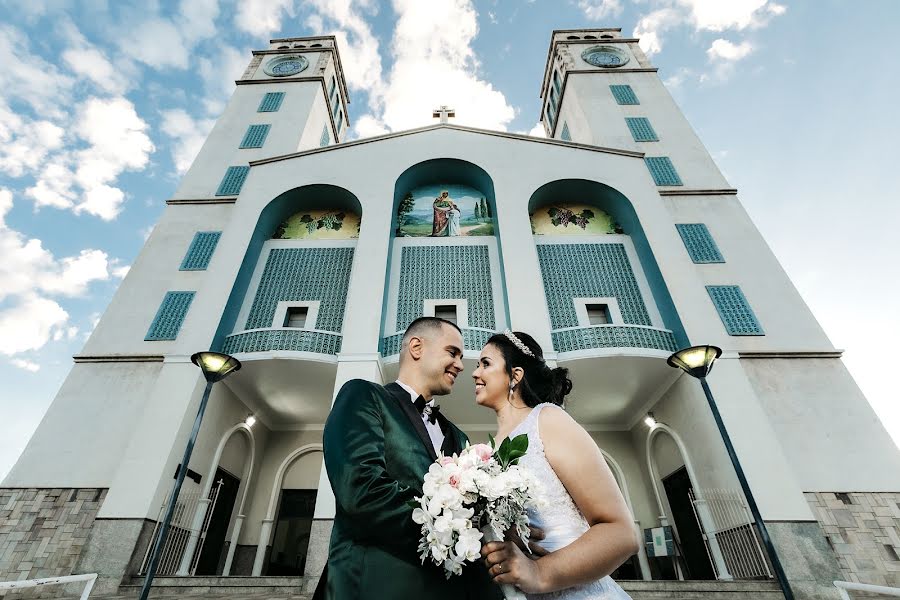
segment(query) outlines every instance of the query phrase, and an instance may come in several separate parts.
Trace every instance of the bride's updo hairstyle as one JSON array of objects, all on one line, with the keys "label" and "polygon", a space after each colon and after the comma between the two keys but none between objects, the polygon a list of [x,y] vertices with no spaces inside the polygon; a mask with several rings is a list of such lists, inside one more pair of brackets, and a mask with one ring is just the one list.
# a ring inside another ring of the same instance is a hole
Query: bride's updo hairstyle
[{"label": "bride's updo hairstyle", "polygon": [[568,369],[559,367],[551,368],[545,363],[541,346],[529,335],[522,332],[511,332],[534,356],[529,356],[505,333],[494,334],[486,343],[498,349],[503,356],[506,371],[511,381],[513,380],[513,368],[518,367],[523,368],[524,374],[517,387],[524,402],[531,408],[545,402],[563,406],[566,395],[572,391],[572,383],[568,376]]}]

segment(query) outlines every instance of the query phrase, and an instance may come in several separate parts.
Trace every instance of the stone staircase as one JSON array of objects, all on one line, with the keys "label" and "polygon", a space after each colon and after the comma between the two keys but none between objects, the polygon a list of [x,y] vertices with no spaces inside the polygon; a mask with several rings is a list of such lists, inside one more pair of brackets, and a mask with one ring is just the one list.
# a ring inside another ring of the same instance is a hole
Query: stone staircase
[{"label": "stone staircase", "polygon": [[777,582],[769,580],[757,581],[721,581],[689,580],[687,581],[621,581],[620,584],[634,600],[672,599],[686,600],[785,600]]},{"label": "stone staircase", "polygon": [[[177,596],[181,600],[191,600],[203,598],[207,600],[233,600],[237,598],[247,598],[251,600],[310,600],[312,595],[311,583],[299,577],[157,577],[154,582],[150,598],[172,598]],[[634,600],[784,600],[777,583],[773,581],[698,581],[621,581],[621,585]],[[91,594],[91,600],[135,600],[140,592],[142,580],[135,578],[120,586],[115,595]],[[73,600],[78,596],[67,596]]]}]

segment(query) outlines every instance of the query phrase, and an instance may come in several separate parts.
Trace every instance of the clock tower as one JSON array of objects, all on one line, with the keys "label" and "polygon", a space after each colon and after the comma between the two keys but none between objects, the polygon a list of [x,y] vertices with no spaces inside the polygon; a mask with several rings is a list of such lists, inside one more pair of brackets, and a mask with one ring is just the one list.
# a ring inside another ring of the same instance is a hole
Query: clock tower
[{"label": "clock tower", "polygon": [[322,147],[343,141],[349,126],[348,113],[349,99],[336,41],[333,35],[276,39],[271,40],[268,49],[254,51],[250,63],[236,83],[237,87],[226,107],[173,196],[175,202],[217,197],[230,198],[236,197],[253,161]]},{"label": "clock tower", "polygon": [[658,76],[657,71],[640,48],[638,39],[623,37],[619,28],[599,29],[555,30],[551,38],[541,90],[542,106],[540,119],[548,137],[587,145],[643,152],[658,185],[700,189],[726,189],[730,186]]}]

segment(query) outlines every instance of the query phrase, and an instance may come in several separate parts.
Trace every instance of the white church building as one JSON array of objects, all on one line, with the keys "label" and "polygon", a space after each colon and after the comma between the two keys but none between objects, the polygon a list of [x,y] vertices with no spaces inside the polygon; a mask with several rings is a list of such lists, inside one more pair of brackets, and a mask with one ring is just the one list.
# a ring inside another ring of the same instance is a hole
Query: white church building
[{"label": "white church building", "polygon": [[[841,361],[841,352],[832,345],[637,43],[614,28],[553,31],[540,90],[546,139],[454,125],[450,109],[439,108],[432,126],[347,142],[349,99],[335,37],[273,39],[267,49],[254,52],[226,107],[85,346],[20,459],[0,486],[0,581],[99,572],[95,594],[136,595],[206,382],[188,357],[208,348],[236,356],[243,368],[214,386],[154,585],[154,595],[200,593],[241,596],[257,592],[310,594],[324,565],[335,508],[322,460],[322,429],[337,390],[352,377],[388,384],[397,374],[400,335],[416,316],[439,314],[462,328],[469,374],[486,338],[505,327],[530,332],[575,382],[567,410],[595,437],[634,515],[636,534],[647,540],[640,553],[613,574],[634,597],[783,598],[700,383],[665,362],[673,350],[712,343],[725,351],[707,380],[795,598],[837,598],[834,579],[900,587],[900,453]],[[495,429],[493,413],[476,406],[467,372],[440,406],[476,442]]]}]

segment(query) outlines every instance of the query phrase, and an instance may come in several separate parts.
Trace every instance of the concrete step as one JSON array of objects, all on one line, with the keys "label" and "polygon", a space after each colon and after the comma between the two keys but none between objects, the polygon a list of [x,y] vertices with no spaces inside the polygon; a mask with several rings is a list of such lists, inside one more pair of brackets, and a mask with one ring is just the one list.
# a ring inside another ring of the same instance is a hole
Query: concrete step
[{"label": "concrete step", "polygon": [[689,580],[687,581],[623,581],[619,582],[634,600],[653,600],[657,599],[692,600],[785,600],[783,595],[776,581],[719,581]]},{"label": "concrete step", "polygon": [[[313,590],[304,588],[304,578],[292,577],[159,577],[154,580],[151,598],[171,598],[176,596],[181,600],[233,600],[237,598],[246,598],[250,600],[310,600]],[[619,582],[634,600],[784,600],[777,583],[773,581],[691,581],[623,581]],[[91,595],[91,600],[133,600],[138,597],[142,581],[135,578],[120,586],[116,595]]]}]

